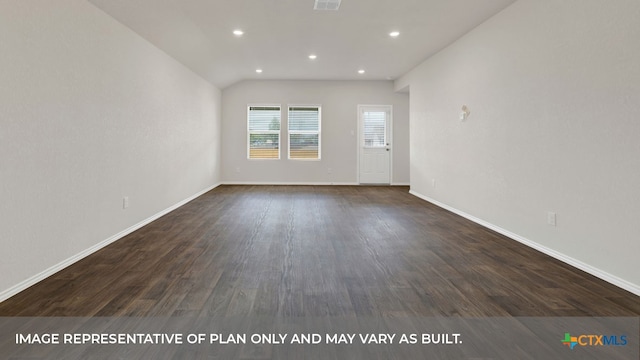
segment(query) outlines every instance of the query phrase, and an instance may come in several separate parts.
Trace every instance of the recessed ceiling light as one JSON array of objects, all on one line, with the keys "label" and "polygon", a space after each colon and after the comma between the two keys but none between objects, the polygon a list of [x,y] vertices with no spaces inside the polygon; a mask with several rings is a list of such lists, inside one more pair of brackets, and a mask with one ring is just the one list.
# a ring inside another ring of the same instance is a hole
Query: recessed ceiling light
[{"label": "recessed ceiling light", "polygon": [[242,30],[238,29],[237,29],[233,31],[233,34],[237,36],[241,36],[245,33]]},{"label": "recessed ceiling light", "polygon": [[389,36],[394,37],[398,37],[400,33],[399,31],[393,31],[389,33]]},{"label": "recessed ceiling light", "polygon": [[365,70],[361,69],[359,70],[358,71],[359,74],[364,74],[365,72]]},{"label": "recessed ceiling light", "polygon": [[256,71],[255,69],[256,73],[261,73],[264,71],[261,69],[256,69]]},{"label": "recessed ceiling light", "polygon": [[309,59],[314,60],[318,57],[314,54],[312,54],[308,56]]}]

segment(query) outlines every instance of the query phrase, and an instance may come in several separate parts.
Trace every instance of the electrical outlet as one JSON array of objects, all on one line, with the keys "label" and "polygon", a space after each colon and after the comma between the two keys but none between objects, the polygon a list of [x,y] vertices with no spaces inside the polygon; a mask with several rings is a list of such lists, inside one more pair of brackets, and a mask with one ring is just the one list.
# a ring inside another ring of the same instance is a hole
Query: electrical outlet
[{"label": "electrical outlet", "polygon": [[436,179],[432,179],[432,187],[435,188],[436,186]]},{"label": "electrical outlet", "polygon": [[327,168],[327,172],[328,174],[332,174],[332,168],[328,167],[330,168]]},{"label": "electrical outlet", "polygon": [[552,226],[556,226],[556,213],[554,212],[548,212],[547,215],[547,221],[548,225]]},{"label": "electrical outlet", "polygon": [[124,196],[123,199],[123,209],[125,209],[129,208],[130,204],[129,202],[129,198],[128,196]]},{"label": "electrical outlet", "polygon": [[235,171],[236,173],[240,173],[241,172],[240,167],[236,167]]}]

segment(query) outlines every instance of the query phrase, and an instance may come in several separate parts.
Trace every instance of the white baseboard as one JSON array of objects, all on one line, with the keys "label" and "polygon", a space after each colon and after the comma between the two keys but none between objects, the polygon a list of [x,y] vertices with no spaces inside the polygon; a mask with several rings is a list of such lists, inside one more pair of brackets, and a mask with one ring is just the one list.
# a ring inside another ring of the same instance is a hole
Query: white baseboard
[{"label": "white baseboard", "polygon": [[51,267],[33,276],[6,290],[0,292],[0,302],[9,298],[65,268],[94,253],[99,250],[114,242],[139,229],[157,219],[180,207],[222,184],[218,183],[203,190],[178,203],[171,206],[132,226],[112,236],[89,248]]},{"label": "white baseboard", "polygon": [[588,273],[636,295],[640,296],[640,286],[606,272],[576,259],[516,234],[459,210],[423,195],[411,189],[409,193],[419,198],[456,214],[514,240],[572,266]]},{"label": "white baseboard", "polygon": [[347,186],[360,185],[355,182],[267,182],[261,181],[263,182],[245,181],[225,181],[221,183],[224,185],[276,185],[276,186],[283,185],[295,185],[318,186],[327,186],[331,185],[340,186]]},{"label": "white baseboard", "polygon": [[[243,181],[226,181],[221,184],[226,185],[289,185],[296,185],[319,186],[328,186],[332,185],[337,186],[349,186],[366,185],[370,184],[361,184],[357,182],[265,182]],[[402,182],[396,183],[391,183],[390,186],[408,186],[411,184]]]}]

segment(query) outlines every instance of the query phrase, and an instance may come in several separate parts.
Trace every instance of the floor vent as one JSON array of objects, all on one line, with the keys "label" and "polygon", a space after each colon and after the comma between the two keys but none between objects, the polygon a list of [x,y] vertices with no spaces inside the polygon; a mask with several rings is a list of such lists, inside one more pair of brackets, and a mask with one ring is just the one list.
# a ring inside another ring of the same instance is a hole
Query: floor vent
[{"label": "floor vent", "polygon": [[315,10],[338,10],[340,6],[341,0],[315,0],[314,9]]}]

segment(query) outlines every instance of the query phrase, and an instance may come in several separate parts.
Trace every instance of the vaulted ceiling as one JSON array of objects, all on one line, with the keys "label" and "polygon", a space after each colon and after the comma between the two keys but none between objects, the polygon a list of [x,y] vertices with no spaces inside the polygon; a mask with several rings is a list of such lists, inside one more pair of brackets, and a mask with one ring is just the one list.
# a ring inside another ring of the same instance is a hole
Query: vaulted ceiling
[{"label": "vaulted ceiling", "polygon": [[[389,80],[397,78],[515,1],[511,0],[343,0],[338,11],[314,11],[314,0],[88,0],[92,3],[218,87],[223,88],[243,79],[366,80]],[[239,37],[232,33],[239,28],[245,33]],[[400,33],[396,38],[388,36],[393,30]],[[318,56],[315,60],[308,59],[311,54]]]}]

